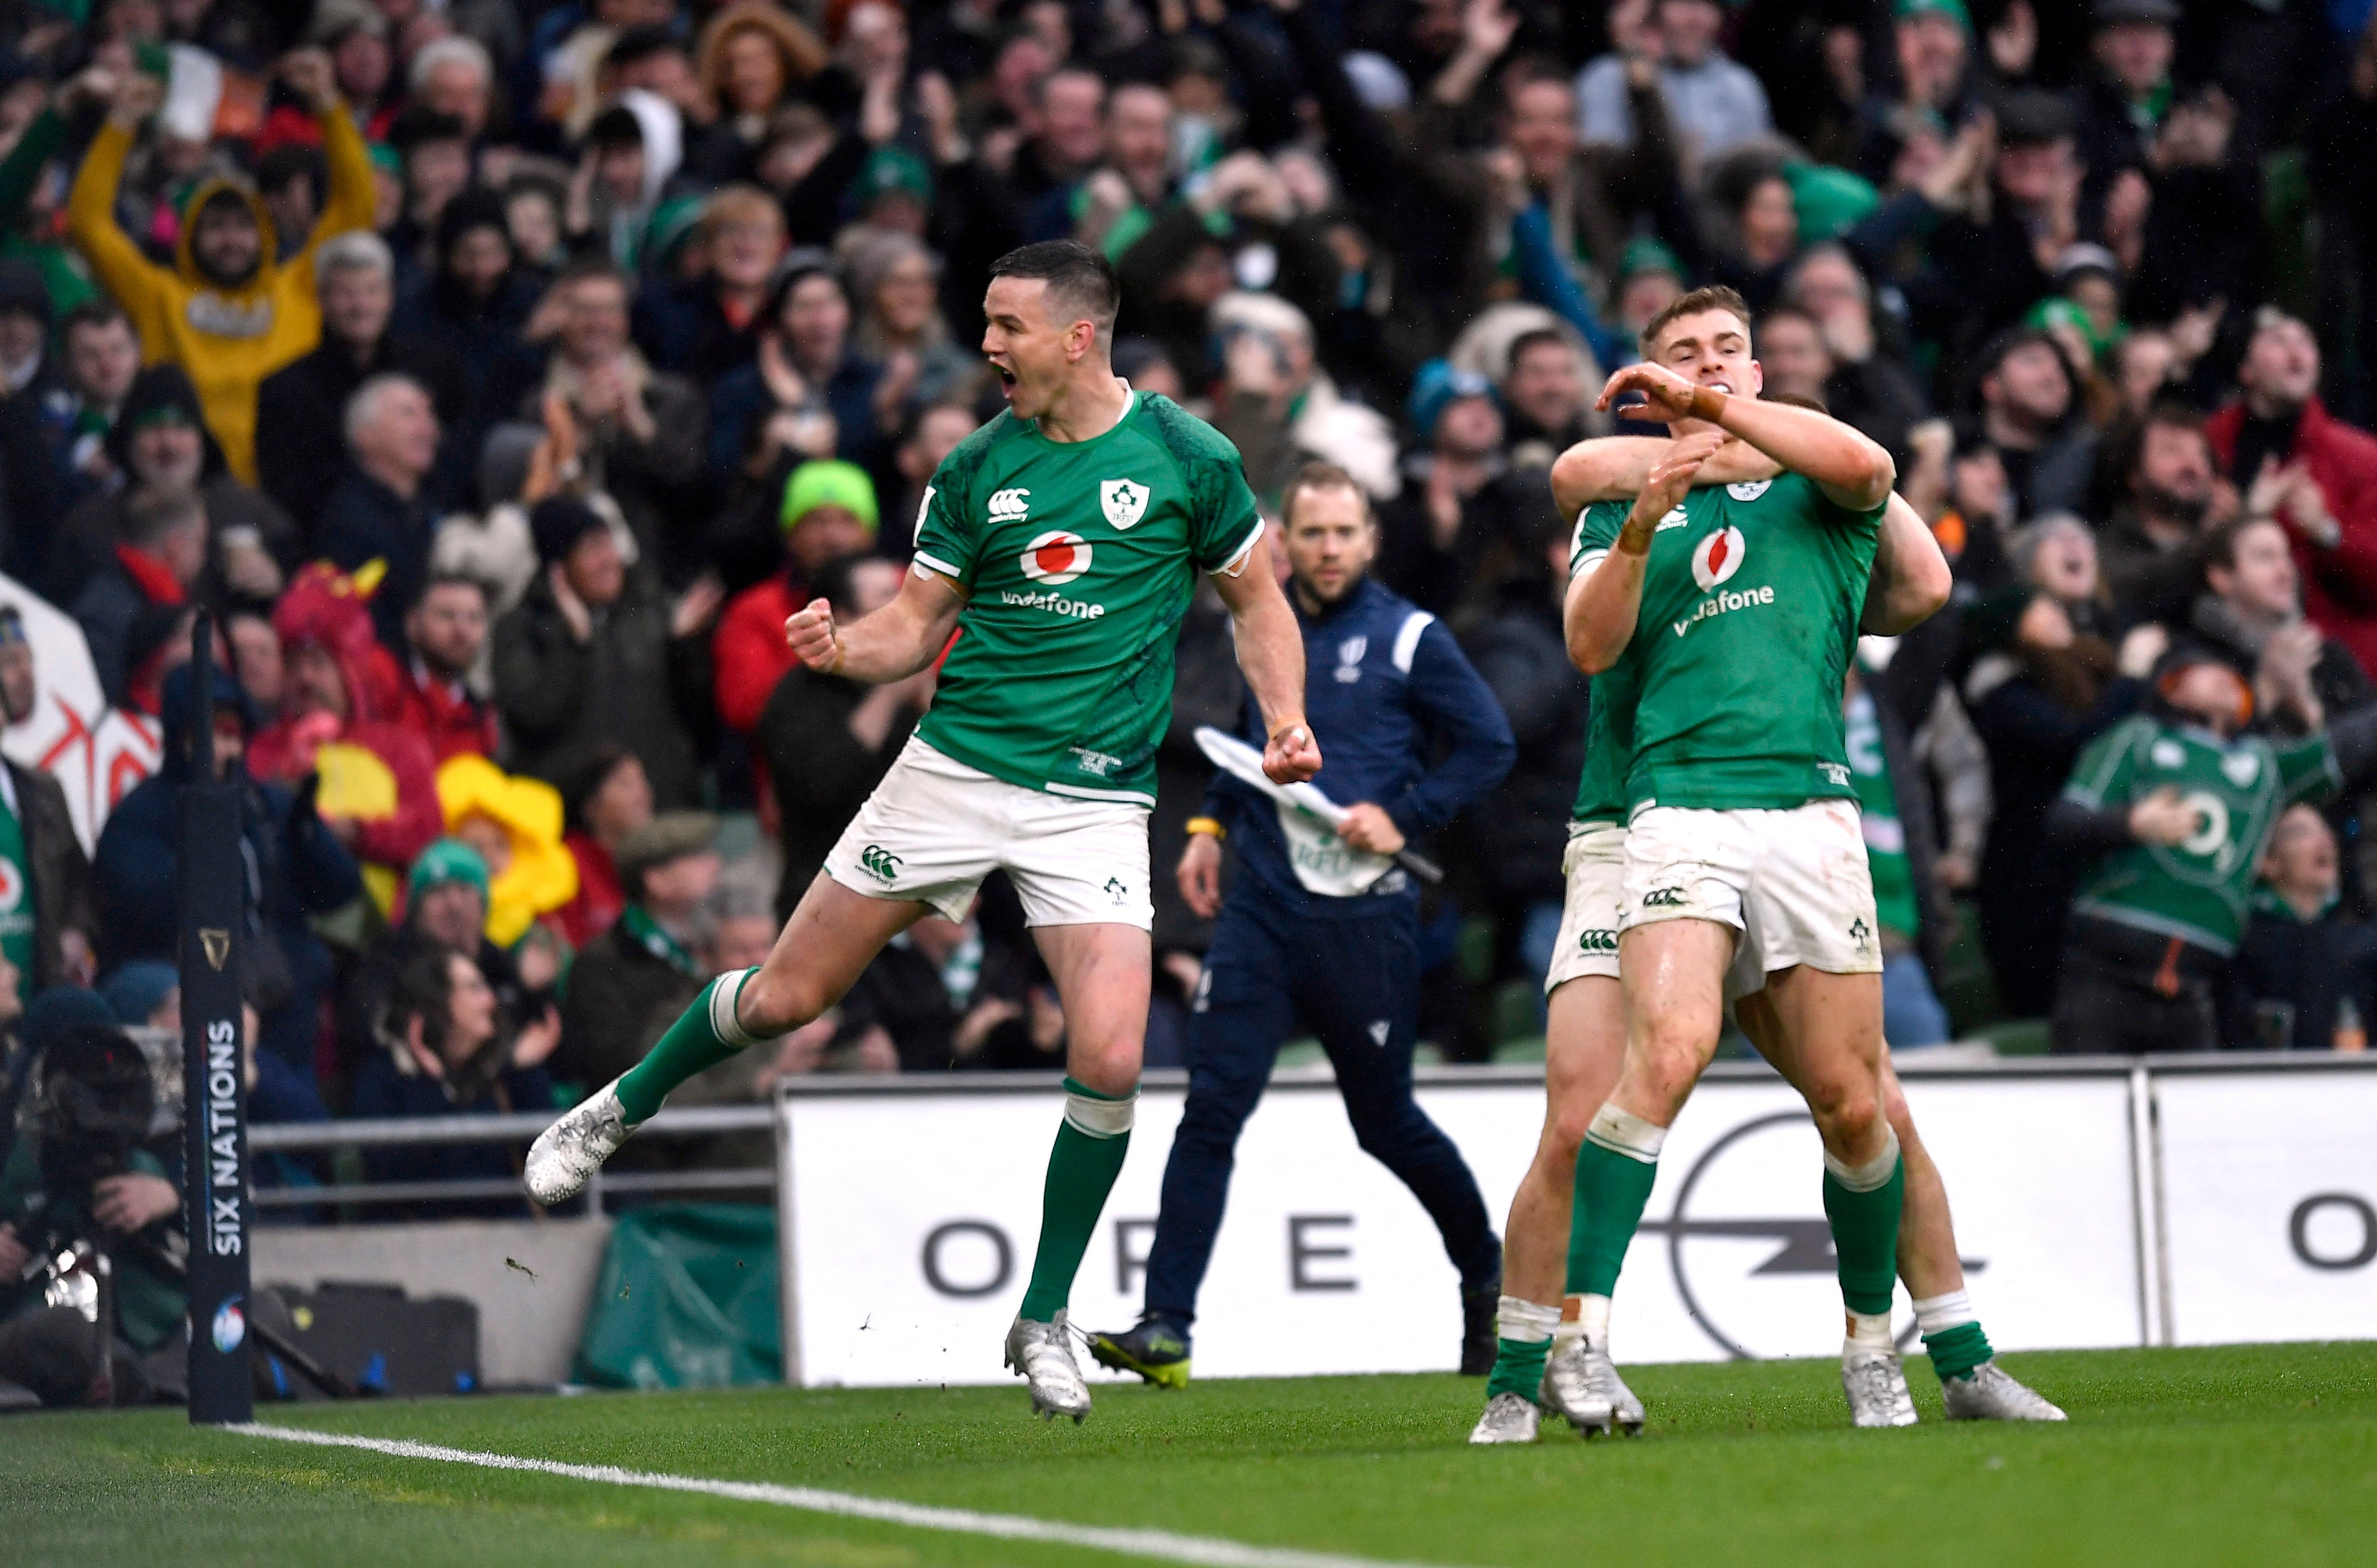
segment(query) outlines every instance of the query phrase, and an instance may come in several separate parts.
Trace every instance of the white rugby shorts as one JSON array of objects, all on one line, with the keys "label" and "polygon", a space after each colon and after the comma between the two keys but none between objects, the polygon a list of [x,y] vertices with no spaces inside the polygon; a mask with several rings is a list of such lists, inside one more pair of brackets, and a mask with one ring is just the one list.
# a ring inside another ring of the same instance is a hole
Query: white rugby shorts
[{"label": "white rugby shorts", "polygon": [[1110,923],[1151,928],[1149,808],[1134,802],[1072,798],[1008,784],[958,761],[914,736],[826,858],[824,869],[837,883],[868,897],[923,902],[950,920],[963,919],[986,875],[1004,869],[1016,888],[1030,927]]},{"label": "white rugby shorts", "polygon": [[[1587,976],[1619,978],[1619,943],[1629,830],[1619,823],[1572,823],[1564,859],[1565,895],[1559,940],[1544,982],[1547,996],[1570,980]],[[1726,976],[1724,995],[1727,1003],[1763,988],[1765,971],[1748,943],[1737,946],[1736,957]]]},{"label": "white rugby shorts", "polygon": [[1798,965],[1835,974],[1880,973],[1883,966],[1875,902],[1857,807],[1846,799],[1820,799],[1788,809],[1702,809],[1649,806],[1636,812],[1627,832],[1619,930],[1678,917],[1704,919],[1730,926],[1742,933],[1737,969],[1751,964],[1760,976]]}]

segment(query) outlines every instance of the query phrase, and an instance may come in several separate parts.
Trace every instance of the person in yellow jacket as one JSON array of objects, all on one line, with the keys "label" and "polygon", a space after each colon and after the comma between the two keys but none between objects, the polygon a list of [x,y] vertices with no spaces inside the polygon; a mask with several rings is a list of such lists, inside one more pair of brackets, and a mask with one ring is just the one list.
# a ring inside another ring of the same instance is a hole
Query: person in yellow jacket
[{"label": "person in yellow jacket", "polygon": [[314,111],[322,127],[328,182],[326,199],[306,246],[281,262],[271,216],[261,197],[249,185],[221,179],[201,183],[184,209],[174,266],[150,262],[114,221],[113,209],[125,161],[143,122],[161,102],[163,85],[144,72],[127,72],[117,87],[109,116],[75,177],[68,202],[69,236],[137,327],[146,362],[181,365],[198,390],[207,423],[238,479],[254,485],[257,395],[262,378],[314,350],[321,333],[314,266],[317,246],[337,233],[371,227],[375,191],[364,142],[340,99],[330,59],[319,49],[300,49],[281,60],[280,78]]}]

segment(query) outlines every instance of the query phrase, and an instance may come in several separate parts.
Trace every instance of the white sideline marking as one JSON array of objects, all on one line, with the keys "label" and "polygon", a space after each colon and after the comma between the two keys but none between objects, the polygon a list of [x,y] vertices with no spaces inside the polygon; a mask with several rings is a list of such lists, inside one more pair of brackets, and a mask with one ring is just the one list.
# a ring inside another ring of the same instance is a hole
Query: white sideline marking
[{"label": "white sideline marking", "polygon": [[221,1430],[270,1440],[371,1451],[390,1456],[537,1473],[613,1485],[701,1494],[922,1528],[1016,1539],[1047,1541],[1212,1568],[1418,1568],[1415,1565],[1177,1534],[1165,1530],[1103,1527],[927,1505],[805,1487],[723,1480],[476,1452],[406,1440],[389,1440],[258,1423],[227,1425]]}]

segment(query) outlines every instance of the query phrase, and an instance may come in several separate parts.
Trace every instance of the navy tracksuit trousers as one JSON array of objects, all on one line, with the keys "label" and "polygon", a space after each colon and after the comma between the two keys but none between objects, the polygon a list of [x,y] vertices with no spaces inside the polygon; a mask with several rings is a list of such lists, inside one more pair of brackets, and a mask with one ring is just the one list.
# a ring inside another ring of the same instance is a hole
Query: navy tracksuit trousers
[{"label": "navy tracksuit trousers", "polygon": [[1412,1085],[1418,976],[1416,901],[1380,897],[1381,913],[1351,917],[1296,918],[1253,878],[1241,879],[1217,925],[1188,1036],[1188,1094],[1165,1170],[1158,1226],[1146,1265],[1146,1310],[1188,1323],[1223,1216],[1238,1134],[1262,1095],[1278,1051],[1300,1020],[1327,1050],[1358,1144],[1404,1182],[1436,1223],[1465,1289],[1479,1289],[1499,1278],[1500,1251],[1476,1184],[1456,1147],[1415,1103]]}]

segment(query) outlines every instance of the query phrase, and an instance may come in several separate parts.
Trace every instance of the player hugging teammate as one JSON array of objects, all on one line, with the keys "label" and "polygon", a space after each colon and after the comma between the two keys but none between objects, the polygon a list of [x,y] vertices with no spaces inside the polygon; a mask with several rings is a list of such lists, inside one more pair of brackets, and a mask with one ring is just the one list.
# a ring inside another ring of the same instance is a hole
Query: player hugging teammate
[{"label": "player hugging teammate", "polygon": [[1600,404],[1639,392],[1637,416],[1669,424],[1675,439],[1588,441],[1562,457],[1553,476],[1562,507],[1579,514],[1564,619],[1571,659],[1595,678],[1584,766],[1571,832],[1563,929],[1549,973],[1547,1127],[1509,1216],[1498,1359],[1473,1442],[1529,1442],[1547,1407],[1583,1432],[1640,1429],[1645,1415],[1609,1357],[1612,1292],[1650,1193],[1664,1137],[1714,1050],[1727,1001],[1753,1042],[1807,1099],[1825,1148],[1822,1183],[1846,1312],[1842,1382],[1857,1426],[1905,1425],[1917,1419],[1890,1328],[1893,1277],[1905,1273],[1952,1418],[2061,1419],[2061,1412],[2000,1370],[1966,1296],[1941,1179],[1917,1139],[1882,1042],[1877,917],[1843,736],[1843,683],[1859,630],[1903,633],[1945,602],[1949,573],[1921,521],[1893,493],[1893,466],[1878,445],[1817,410],[1762,400],[1744,301],[1727,289],[1684,294],[1644,329],[1644,361],[1612,377]]}]

